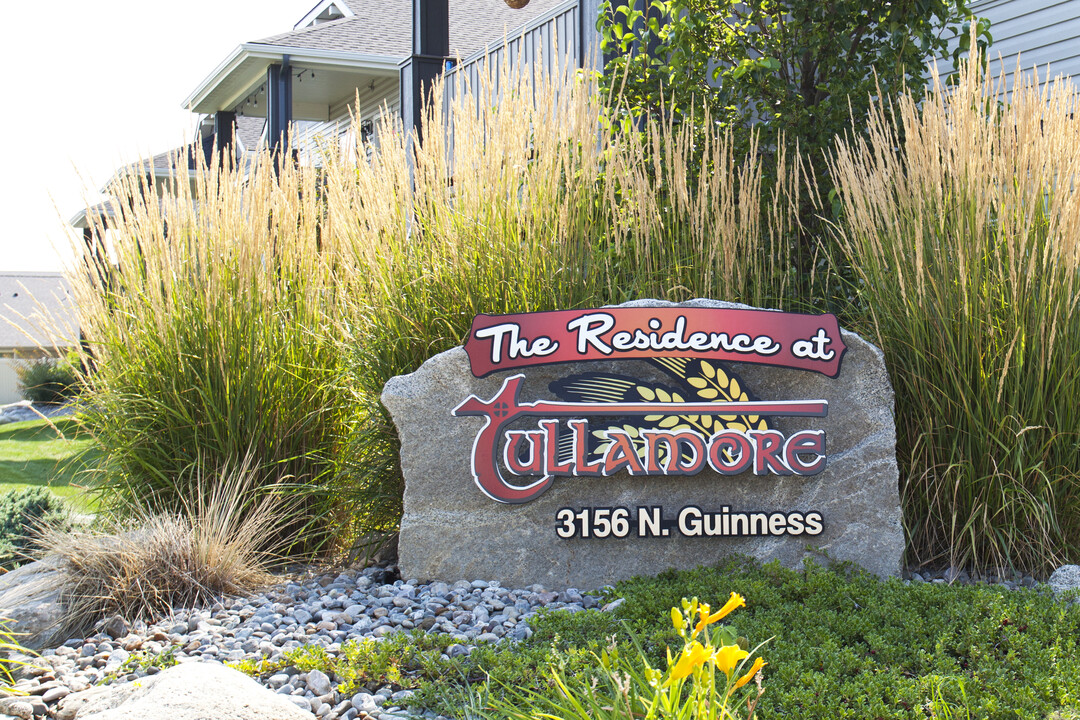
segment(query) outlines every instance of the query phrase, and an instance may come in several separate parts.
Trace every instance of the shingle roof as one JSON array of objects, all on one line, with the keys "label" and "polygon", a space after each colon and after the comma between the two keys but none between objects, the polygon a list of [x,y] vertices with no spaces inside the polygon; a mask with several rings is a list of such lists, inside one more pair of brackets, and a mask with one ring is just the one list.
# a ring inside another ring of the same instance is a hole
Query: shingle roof
[{"label": "shingle roof", "polygon": [[249,151],[257,149],[260,144],[264,127],[266,122],[264,118],[249,116],[236,116],[236,135],[245,149]]},{"label": "shingle roof", "polygon": [[400,2],[387,2],[377,25],[369,18],[345,18],[264,38],[255,43],[310,49],[347,51],[365,54],[403,57],[410,54],[411,42],[408,7],[404,7],[406,12],[402,18]]},{"label": "shingle roof", "polygon": [[[77,323],[74,302],[69,284],[60,273],[11,273],[0,273],[0,348],[17,348],[52,347],[53,342],[46,328],[55,323],[68,337],[77,333]],[[77,336],[66,340],[57,340],[57,345],[64,346],[75,344]]]},{"label": "shingle roof", "polygon": [[[394,57],[403,59],[411,55],[411,0],[345,0],[355,17],[341,19],[264,38],[255,43],[312,49],[336,50]],[[513,37],[515,30],[566,0],[533,0],[522,10],[512,10],[501,0],[453,0],[450,4],[450,38],[451,54],[463,57],[505,37]]]}]

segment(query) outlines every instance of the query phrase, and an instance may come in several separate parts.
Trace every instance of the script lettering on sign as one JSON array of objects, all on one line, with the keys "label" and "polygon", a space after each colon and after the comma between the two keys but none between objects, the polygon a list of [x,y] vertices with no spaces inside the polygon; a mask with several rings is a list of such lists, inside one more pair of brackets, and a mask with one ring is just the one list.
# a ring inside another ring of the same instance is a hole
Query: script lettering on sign
[{"label": "script lettering on sign", "polygon": [[836,377],[845,348],[835,316],[799,314],[747,309],[673,308],[614,308],[597,310],[558,311],[498,316],[476,315],[465,347],[473,374],[481,378],[496,371],[523,368],[535,365],[586,361],[678,357],[694,357],[722,361],[747,362],[802,369]]},{"label": "script lettering on sign", "polygon": [[[606,430],[603,436],[609,441],[600,458],[589,452],[589,417],[627,416],[631,417],[724,415],[825,417],[828,407],[826,401],[746,402],[574,403],[555,401],[520,402],[519,395],[523,375],[507,378],[498,393],[486,402],[472,395],[454,410],[455,416],[480,416],[486,420],[473,445],[472,468],[476,484],[491,499],[508,503],[525,503],[542,494],[557,476],[608,476],[625,469],[632,475],[694,475],[707,466],[725,476],[751,471],[758,475],[813,475],[823,471],[826,461],[824,432],[811,430],[786,436],[774,429],[723,430],[707,437],[693,430]],[[566,460],[560,457],[562,434],[557,418],[569,418],[572,453]],[[524,417],[541,417],[536,430],[510,431],[506,426]],[[501,471],[500,463],[516,476],[539,476],[530,482],[510,484]]]},{"label": "script lettering on sign", "polygon": [[[835,376],[845,349],[835,317],[733,309],[677,308],[617,308],[498,316],[476,316],[466,347],[473,373],[479,377],[498,370],[601,359],[643,359],[672,378],[672,385],[615,373],[573,374],[549,385],[557,400],[523,401],[520,396],[524,374],[509,376],[491,399],[470,396],[453,410],[455,416],[477,416],[485,419],[472,448],[472,475],[485,496],[502,503],[524,503],[539,497],[558,477],[607,477],[623,471],[632,476],[691,476],[707,470],[720,476],[813,476],[823,471],[827,463],[825,431],[810,428],[785,435],[772,424],[777,417],[826,417],[829,405],[823,400],[759,400],[752,397],[739,377],[721,364],[721,359],[798,368]],[[705,514],[695,521],[693,511],[678,527],[683,536],[738,534],[740,514]],[[772,534],[798,534],[820,528],[820,518],[797,513],[782,515],[765,516]],[[581,516],[583,532],[572,536],[588,536],[587,516]]]}]

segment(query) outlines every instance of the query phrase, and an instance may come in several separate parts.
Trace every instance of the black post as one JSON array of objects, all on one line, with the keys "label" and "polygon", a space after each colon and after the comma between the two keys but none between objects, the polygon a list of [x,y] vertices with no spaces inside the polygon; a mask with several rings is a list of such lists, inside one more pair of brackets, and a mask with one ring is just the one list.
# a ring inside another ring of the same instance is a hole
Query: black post
[{"label": "black post", "polygon": [[[213,162],[213,150],[215,138],[214,133],[201,126],[198,132],[203,133],[201,139],[201,147],[204,161],[207,167]],[[188,158],[189,169],[194,169],[196,166],[196,159],[193,153]]]},{"label": "black post", "polygon": [[219,155],[223,161],[227,157],[235,157],[234,150],[235,125],[236,121],[236,113],[228,111],[220,111],[215,114],[214,121],[214,131],[213,133],[218,150]]},{"label": "black post", "polygon": [[88,212],[87,219],[88,227],[83,229],[83,237],[87,250],[87,255],[85,259],[87,270],[92,279],[96,276],[96,286],[103,291],[111,290],[111,270],[108,263],[105,245],[94,226],[94,222],[100,222],[99,230],[104,234],[106,227],[104,212],[98,220],[91,219]]},{"label": "black post", "polygon": [[434,82],[444,70],[449,54],[449,0],[413,0],[413,55],[402,67],[400,80],[402,117],[406,129],[415,128],[419,135],[421,131],[424,108]]},{"label": "black post", "polygon": [[267,72],[267,115],[269,144],[273,152],[279,151],[286,140],[288,129],[292,119],[292,96],[290,59],[288,55],[284,55],[281,63],[270,65]]}]

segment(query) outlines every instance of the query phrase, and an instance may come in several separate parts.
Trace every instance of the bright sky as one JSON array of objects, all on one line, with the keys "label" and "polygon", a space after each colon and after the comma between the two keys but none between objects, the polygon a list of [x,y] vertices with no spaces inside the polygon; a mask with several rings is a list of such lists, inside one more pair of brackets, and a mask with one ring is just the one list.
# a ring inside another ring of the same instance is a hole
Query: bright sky
[{"label": "bright sky", "polygon": [[193,134],[197,117],[181,108],[182,101],[239,44],[289,30],[318,0],[184,0],[180,2],[150,2],[130,0],[54,0],[46,3],[16,0],[4,5],[5,42],[0,44],[0,65],[4,70],[0,91],[0,135],[3,139],[3,159],[0,163],[0,271],[59,270],[68,254],[67,220],[98,197],[98,190],[120,165],[179,146]]}]

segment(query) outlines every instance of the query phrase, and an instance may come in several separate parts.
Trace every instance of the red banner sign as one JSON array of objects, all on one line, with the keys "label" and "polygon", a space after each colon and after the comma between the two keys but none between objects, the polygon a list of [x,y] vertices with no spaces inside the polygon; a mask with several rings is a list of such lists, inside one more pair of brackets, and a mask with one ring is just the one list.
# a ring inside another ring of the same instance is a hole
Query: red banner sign
[{"label": "red banner sign", "polygon": [[465,347],[473,374],[480,378],[497,371],[540,365],[586,361],[671,357],[690,357],[778,366],[818,372],[829,377],[837,377],[845,349],[836,317],[831,314],[816,315],[745,309],[668,307],[615,308],[559,311],[505,315],[476,315]]}]

